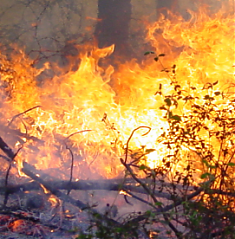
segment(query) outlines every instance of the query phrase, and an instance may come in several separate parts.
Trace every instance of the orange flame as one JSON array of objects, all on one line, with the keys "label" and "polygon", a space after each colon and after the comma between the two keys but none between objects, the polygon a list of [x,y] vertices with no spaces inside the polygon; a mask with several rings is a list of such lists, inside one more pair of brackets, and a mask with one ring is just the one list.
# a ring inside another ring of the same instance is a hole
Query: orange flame
[{"label": "orange flame", "polygon": [[[33,62],[21,51],[15,53],[10,62],[4,55],[0,56],[2,64],[1,69],[0,91],[2,115],[2,124],[8,120],[11,129],[19,130],[26,135],[22,138],[8,138],[9,144],[14,145],[24,145],[17,157],[36,165],[39,169],[58,168],[64,168],[65,176],[69,175],[71,164],[71,158],[74,158],[74,178],[94,178],[100,176],[108,178],[118,176],[123,170],[118,158],[123,156],[123,147],[132,131],[139,126],[147,126],[151,127],[151,132],[145,136],[140,136],[145,132],[137,132],[130,142],[130,148],[155,149],[147,157],[148,165],[153,168],[161,164],[161,158],[167,150],[160,142],[156,144],[157,139],[167,126],[159,109],[161,103],[155,95],[160,82],[163,86],[163,92],[169,95],[170,91],[169,85],[171,74],[160,71],[164,68],[170,68],[174,63],[177,68],[177,76],[183,87],[188,84],[199,86],[207,82],[214,82],[219,80],[219,87],[223,89],[234,80],[234,31],[235,25],[233,17],[222,8],[219,12],[210,16],[201,8],[198,13],[190,12],[191,19],[186,21],[171,14],[172,21],[161,16],[157,22],[150,26],[147,38],[155,49],[157,54],[166,54],[160,61],[156,62],[148,56],[142,64],[138,64],[135,59],[125,64],[120,63],[117,70],[111,65],[105,68],[99,66],[99,60],[113,53],[114,46],[101,49],[94,47],[87,47],[87,51],[79,56],[80,62],[78,69],[63,73],[62,69],[58,69],[58,74],[50,79],[41,81],[37,79],[43,71],[49,68],[49,64],[45,64],[44,68],[39,70],[32,66]],[[19,114],[19,115],[11,120],[13,116]],[[28,111],[23,114],[18,113]]]}]

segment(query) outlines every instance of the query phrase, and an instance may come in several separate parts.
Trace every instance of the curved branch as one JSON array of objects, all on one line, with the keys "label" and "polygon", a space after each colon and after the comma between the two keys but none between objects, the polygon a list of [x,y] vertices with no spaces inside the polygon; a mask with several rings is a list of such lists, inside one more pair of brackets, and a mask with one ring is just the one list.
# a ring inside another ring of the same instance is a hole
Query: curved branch
[{"label": "curved branch", "polygon": [[125,159],[124,163],[128,162],[127,161],[128,153],[129,143],[131,139],[136,131],[142,128],[147,128],[148,130],[147,132],[142,135],[143,136],[147,135],[151,130],[151,127],[147,126],[140,126],[136,128],[132,131],[132,132],[127,141],[125,151]]}]

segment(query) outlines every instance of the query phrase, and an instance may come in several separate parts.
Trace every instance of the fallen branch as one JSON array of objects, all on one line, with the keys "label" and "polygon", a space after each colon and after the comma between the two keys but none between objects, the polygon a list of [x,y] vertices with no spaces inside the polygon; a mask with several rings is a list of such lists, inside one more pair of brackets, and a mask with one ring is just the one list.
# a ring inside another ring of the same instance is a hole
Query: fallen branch
[{"label": "fallen branch", "polygon": [[65,202],[69,203],[77,207],[82,211],[87,210],[94,215],[99,215],[99,218],[109,222],[112,222],[113,224],[117,225],[120,224],[116,221],[110,218],[105,215],[100,214],[98,211],[92,208],[87,204],[83,203],[82,201],[73,199],[72,197],[68,195],[61,192],[51,185],[50,185],[41,178],[26,168],[24,166],[22,169],[22,172],[37,182],[41,184],[54,195],[64,202]]},{"label": "fallen branch", "polygon": [[[49,186],[54,188],[58,190],[69,190],[67,189],[74,190],[97,190],[118,191],[124,191],[124,194],[132,194],[129,192],[133,192],[142,194],[146,194],[146,192],[141,188],[137,186],[129,185],[121,185],[118,181],[117,179],[117,182],[110,182],[110,180],[93,181],[85,180],[80,180],[76,182],[64,181],[45,181]],[[0,187],[0,194],[6,194],[4,193],[12,194],[23,191],[40,190],[41,188],[39,183],[35,182],[31,182],[29,183],[21,184],[17,185],[13,185],[5,187]],[[171,200],[171,196],[169,193],[161,192],[157,192],[156,190],[155,195],[156,197],[165,198],[169,200]],[[28,166],[26,170],[29,170]]]},{"label": "fallen branch", "polygon": [[16,129],[12,129],[7,126],[5,126],[1,125],[0,130],[1,132],[11,135],[12,137],[14,136],[16,137],[17,135],[18,140],[24,142],[21,138],[24,138],[28,140],[32,140],[41,144],[44,144],[45,142],[45,141],[38,138],[34,136],[30,136],[29,134],[21,132],[21,131]]},{"label": "fallen branch", "polygon": [[8,160],[9,162],[13,160],[14,160],[15,155],[12,149],[6,144],[4,140],[0,137],[0,149],[7,155],[9,159]]},{"label": "fallen branch", "polygon": [[[48,185],[43,179],[36,175],[26,168],[23,167],[22,172],[37,182],[41,184],[54,195],[64,202],[70,203],[71,204],[77,207],[82,211],[87,211],[93,216],[93,220],[96,221],[104,221],[110,227],[114,226],[119,228],[123,226],[122,224],[117,221],[113,219],[108,217],[106,214],[102,214],[100,213],[96,210],[91,207],[87,204],[85,204],[81,201],[80,200],[76,200],[70,196],[61,192],[53,187],[52,185]],[[138,229],[132,229],[135,230],[140,234],[142,232]],[[148,238],[146,235],[144,238]]]}]

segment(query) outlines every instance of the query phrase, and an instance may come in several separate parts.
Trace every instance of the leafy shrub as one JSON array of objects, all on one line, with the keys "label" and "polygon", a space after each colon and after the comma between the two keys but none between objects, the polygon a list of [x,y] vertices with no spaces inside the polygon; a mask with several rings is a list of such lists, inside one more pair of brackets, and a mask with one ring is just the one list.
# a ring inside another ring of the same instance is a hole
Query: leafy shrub
[{"label": "leafy shrub", "polygon": [[[150,197],[148,201],[137,198],[148,207],[144,213],[132,213],[118,222],[112,219],[105,222],[97,220],[92,221],[90,230],[88,234],[79,236],[79,238],[165,238],[169,237],[201,239],[218,238],[235,238],[234,233],[235,228],[234,199],[235,194],[234,190],[235,142],[235,99],[234,95],[220,91],[218,82],[208,83],[201,87],[197,87],[189,85],[183,86],[176,80],[175,73],[176,66],[173,66],[170,73],[172,73],[170,86],[164,86],[172,89],[171,94],[164,94],[164,87],[160,84],[156,94],[163,102],[160,108],[164,113],[164,118],[168,126],[156,143],[166,146],[165,154],[161,160],[162,164],[154,168],[150,168],[145,161],[147,154],[154,150],[142,148],[137,150],[130,150],[128,144],[136,131],[141,128],[149,128],[145,126],[134,129],[125,147],[125,159],[120,159],[126,170],[126,178],[130,178],[140,185],[144,193]],[[160,197],[166,197],[162,201]],[[120,188],[126,185],[122,184]]]}]

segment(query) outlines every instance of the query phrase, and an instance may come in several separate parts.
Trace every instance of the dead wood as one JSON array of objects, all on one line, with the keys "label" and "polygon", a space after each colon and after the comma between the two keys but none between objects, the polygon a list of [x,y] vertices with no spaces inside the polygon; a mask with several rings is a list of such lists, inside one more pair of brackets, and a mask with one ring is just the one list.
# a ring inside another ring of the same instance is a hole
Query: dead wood
[{"label": "dead wood", "polygon": [[82,210],[83,210],[89,207],[87,206],[89,205],[85,204],[79,200],[75,200],[72,198],[63,193],[58,190],[53,186],[44,181],[43,179],[36,175],[25,167],[23,167],[22,170],[23,174],[24,173],[31,178],[37,182],[41,184],[54,195],[61,199],[63,201],[68,202],[72,204],[77,207],[78,207]]},{"label": "dead wood", "polygon": [[[206,192],[205,188],[201,187],[185,187],[182,185],[174,185],[168,182],[164,182],[160,181],[156,183],[159,187],[159,191],[152,191],[146,190],[147,185],[150,185],[147,179],[138,179],[127,163],[123,160],[121,160],[122,163],[131,174],[132,178],[93,181],[89,180],[79,180],[78,182],[68,181],[57,181],[53,180],[47,181],[43,180],[42,177],[38,176],[34,172],[35,168],[27,163],[23,164],[22,172],[34,180],[34,182],[18,185],[10,186],[6,183],[4,187],[0,187],[0,193],[6,194],[6,199],[9,194],[11,194],[24,191],[37,190],[41,189],[41,184],[54,195],[65,203],[69,203],[83,211],[87,211],[93,216],[93,220],[101,220],[114,226],[118,226],[122,224],[106,215],[100,213],[89,205],[73,198],[69,195],[62,192],[59,190],[67,190],[68,192],[72,190],[103,190],[118,191],[122,190],[136,199],[153,207],[152,212],[156,214],[163,215],[164,218],[169,227],[173,230],[178,238],[181,236],[169,219],[169,211],[179,206],[184,202],[192,199],[199,195],[201,192],[208,193],[219,193],[224,194],[224,192],[216,190],[215,192],[210,191]],[[170,205],[162,206],[157,207],[145,201],[133,194],[132,192],[149,195],[158,202],[158,196],[173,201]],[[9,162],[9,165],[13,165],[12,163],[16,155],[13,151],[4,141],[0,136],[0,148],[8,157],[2,157]],[[126,226],[143,221],[148,219],[149,215],[144,213],[132,219],[122,226]],[[168,193],[161,191],[167,188]],[[177,194],[174,195],[175,191],[177,187]],[[142,186],[142,187],[136,185],[136,182]],[[193,193],[188,193],[190,189]],[[50,178],[47,174],[46,178]],[[235,196],[231,194],[230,196]],[[5,207],[6,203],[4,203]]]},{"label": "dead wood", "polygon": [[12,129],[6,126],[1,125],[0,127],[0,131],[4,133],[4,134],[8,134],[12,136],[13,137],[17,137],[18,141],[24,143],[24,141],[20,138],[24,138],[28,140],[32,140],[34,141],[42,144],[46,142],[34,136],[30,136],[29,134],[21,132],[21,131],[16,129]]},{"label": "dead wood", "polygon": [[[6,230],[9,230],[9,223],[11,223],[17,220],[22,220],[33,223],[31,226],[41,225],[51,230],[55,230],[60,232],[64,232],[68,233],[68,229],[63,227],[58,228],[58,225],[55,225],[51,223],[48,221],[43,220],[32,213],[31,213],[28,211],[23,210],[16,207],[3,207],[5,208],[0,208],[0,214],[1,216],[4,215],[8,216],[7,220],[7,224],[5,227]],[[3,228],[4,226],[0,227]]]},{"label": "dead wood", "polygon": [[[35,167],[25,162],[24,165],[24,169],[28,172],[34,172],[34,174],[38,174],[45,179],[49,180],[44,182],[49,186],[57,190],[97,190],[118,191],[122,190],[128,194],[132,192],[143,194],[147,193],[142,187],[136,186],[136,182],[133,178],[117,179],[111,179],[103,180],[105,179],[95,180],[80,180],[76,182],[70,181],[58,181],[54,178],[46,174],[41,170],[36,169]],[[170,192],[173,187],[183,192],[187,191],[185,196],[188,196],[199,189],[199,187],[188,186],[186,190],[183,185],[177,185],[167,182],[156,181],[155,183],[159,189],[153,192],[154,196],[171,200],[173,195]],[[32,182],[18,185],[4,186],[0,187],[0,194],[13,194],[22,191],[41,190],[40,184],[36,181]],[[10,161],[14,160],[15,155],[12,149],[6,144],[4,140],[0,136],[0,149],[9,157],[4,157],[5,160]],[[235,195],[234,193],[228,193],[221,190],[210,190],[210,192],[205,192],[211,194],[215,193],[224,195],[228,195],[234,197]],[[147,184],[151,183],[151,181],[147,179],[139,179],[142,183]],[[168,192],[162,191],[167,188]],[[174,196],[174,200],[176,199]]]},{"label": "dead wood", "polygon": [[9,157],[8,161],[12,161],[14,159],[15,155],[12,149],[6,144],[4,140],[0,137],[0,149]]},{"label": "dead wood", "polygon": [[[146,194],[146,192],[141,188],[137,186],[129,185],[123,185],[117,182],[116,183],[112,182],[110,182],[110,180],[93,181],[85,180],[81,180],[77,182],[63,181],[45,181],[49,186],[54,188],[58,190],[99,190],[116,191],[120,191],[122,190],[127,193],[127,195],[131,192],[139,193],[142,194]],[[5,186],[0,187],[0,194],[12,194],[25,191],[40,190],[41,188],[40,184],[37,182],[28,182],[30,183],[21,184],[17,185]],[[161,192],[157,192],[157,191],[154,193],[156,197],[165,198],[169,200],[171,200],[171,196],[169,193]]]},{"label": "dead wood", "polygon": [[110,218],[105,215],[101,214],[96,210],[91,207],[90,205],[86,204],[81,201],[77,199],[76,200],[70,196],[58,190],[54,187],[51,185],[50,185],[41,178],[33,173],[29,170],[27,168],[23,167],[22,170],[22,172],[37,182],[41,184],[54,195],[64,202],[66,202],[72,204],[72,205],[77,207],[82,211],[87,210],[93,215],[97,218],[113,224],[114,225],[119,225],[119,223],[113,219]]}]

